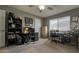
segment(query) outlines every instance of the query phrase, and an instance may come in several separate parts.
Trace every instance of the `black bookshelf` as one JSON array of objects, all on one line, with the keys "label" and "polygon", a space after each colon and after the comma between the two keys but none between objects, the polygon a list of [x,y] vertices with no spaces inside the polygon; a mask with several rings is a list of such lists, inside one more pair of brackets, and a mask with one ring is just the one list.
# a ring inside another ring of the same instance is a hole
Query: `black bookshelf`
[{"label": "black bookshelf", "polygon": [[10,12],[8,13],[7,14],[7,20],[6,24],[7,28],[6,37],[6,45],[9,46],[10,45],[21,44],[20,40],[21,41],[22,40],[21,36],[22,30],[22,21],[19,17],[15,17],[14,13]]},{"label": "black bookshelf", "polygon": [[9,12],[8,15],[8,20],[7,18],[8,24],[8,30],[7,34],[8,32],[7,37],[7,45],[11,45],[16,43],[16,39],[15,35],[16,37],[15,32],[15,17],[13,13]]},{"label": "black bookshelf", "polygon": [[16,38],[16,44],[22,44],[22,39],[23,41],[22,36],[22,18],[21,20],[18,16],[15,20],[17,21],[15,21],[16,25],[16,30],[15,28],[16,32],[15,30]]}]

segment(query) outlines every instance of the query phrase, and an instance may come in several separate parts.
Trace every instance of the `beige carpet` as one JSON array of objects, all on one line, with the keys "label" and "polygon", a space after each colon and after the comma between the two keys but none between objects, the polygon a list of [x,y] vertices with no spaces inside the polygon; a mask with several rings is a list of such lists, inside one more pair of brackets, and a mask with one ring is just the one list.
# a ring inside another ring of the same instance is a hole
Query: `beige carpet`
[{"label": "beige carpet", "polygon": [[73,46],[64,45],[59,43],[57,44],[48,40],[49,39],[39,39],[41,40],[34,42],[36,43],[30,42],[29,44],[19,45],[11,46],[3,48],[0,48],[0,53],[78,53],[79,51],[79,49],[77,49]]}]

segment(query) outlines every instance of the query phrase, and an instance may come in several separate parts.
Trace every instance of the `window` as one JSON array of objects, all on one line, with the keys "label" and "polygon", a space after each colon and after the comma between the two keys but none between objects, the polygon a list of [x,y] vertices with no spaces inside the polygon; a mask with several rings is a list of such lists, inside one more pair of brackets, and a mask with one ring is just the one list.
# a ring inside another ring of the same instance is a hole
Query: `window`
[{"label": "window", "polygon": [[59,31],[69,31],[70,29],[70,18],[71,17],[68,16],[64,17],[58,18],[58,23]]},{"label": "window", "polygon": [[51,25],[49,25],[50,27],[49,26],[50,30],[57,30],[58,29],[57,26],[58,22],[57,24],[57,19],[53,19],[52,21],[51,19],[49,24]]},{"label": "window", "polygon": [[70,29],[70,16],[65,16],[67,17],[64,17],[53,19],[49,21],[49,30],[54,30],[65,31],[69,31]]}]

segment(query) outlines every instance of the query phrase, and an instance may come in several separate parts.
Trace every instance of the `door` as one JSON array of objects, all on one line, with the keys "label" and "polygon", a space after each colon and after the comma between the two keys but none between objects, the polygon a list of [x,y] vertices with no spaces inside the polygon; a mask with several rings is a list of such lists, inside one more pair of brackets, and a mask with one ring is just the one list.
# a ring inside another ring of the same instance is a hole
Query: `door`
[{"label": "door", "polygon": [[5,32],[0,31],[0,47],[5,47]]},{"label": "door", "polygon": [[5,30],[5,11],[4,10],[0,10],[0,30]]},{"label": "door", "polygon": [[4,47],[5,45],[5,11],[4,10],[0,10],[0,47]]}]

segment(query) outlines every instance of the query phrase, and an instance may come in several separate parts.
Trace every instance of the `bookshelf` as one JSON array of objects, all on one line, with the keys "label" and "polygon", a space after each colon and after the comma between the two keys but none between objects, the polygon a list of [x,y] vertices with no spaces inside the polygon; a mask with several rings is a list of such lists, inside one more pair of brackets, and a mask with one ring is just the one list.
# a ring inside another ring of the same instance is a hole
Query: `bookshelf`
[{"label": "bookshelf", "polygon": [[22,31],[22,21],[19,17],[15,17],[14,13],[9,12],[8,14],[7,12],[7,24],[6,22],[7,26],[7,32],[6,36],[7,36],[6,40],[7,42],[7,46],[17,44],[21,44],[22,43],[22,39],[21,35]]}]

